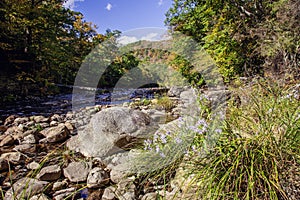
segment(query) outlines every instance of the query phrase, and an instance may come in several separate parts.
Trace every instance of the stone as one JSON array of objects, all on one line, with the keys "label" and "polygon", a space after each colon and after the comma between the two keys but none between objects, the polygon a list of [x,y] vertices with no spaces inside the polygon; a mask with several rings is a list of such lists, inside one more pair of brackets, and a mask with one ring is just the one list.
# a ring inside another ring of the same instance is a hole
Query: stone
[{"label": "stone", "polygon": [[6,126],[11,125],[14,121],[16,117],[15,115],[12,115],[8,117],[5,119],[4,125]]},{"label": "stone", "polygon": [[22,144],[35,144],[36,143],[36,139],[34,135],[32,134],[30,134],[26,136],[23,138]]},{"label": "stone", "polygon": [[4,171],[8,169],[9,169],[8,161],[2,158],[0,158],[0,171]]},{"label": "stone", "polygon": [[52,126],[50,127],[57,126],[59,123],[57,121],[51,121],[49,125]]},{"label": "stone", "polygon": [[10,200],[15,199],[14,196],[18,198],[16,199],[28,199],[33,196],[42,192],[43,192],[48,184],[49,183],[45,181],[41,181],[31,178],[23,178],[14,183],[13,185],[5,194],[4,200]]},{"label": "stone", "polygon": [[71,197],[73,193],[74,197],[76,194],[76,188],[72,188],[74,187],[70,188],[69,188],[57,191],[53,194],[53,200],[63,200],[67,198],[65,197]]},{"label": "stone", "polygon": [[46,196],[46,195],[42,193],[42,194],[35,195],[30,198],[29,200],[50,200],[50,198]]},{"label": "stone", "polygon": [[154,200],[158,199],[159,195],[157,193],[153,192],[152,193],[148,193],[144,195],[141,199],[142,200]]},{"label": "stone", "polygon": [[157,129],[158,125],[152,121],[150,117],[146,114],[140,111],[128,108],[116,107],[112,107],[101,111],[95,114],[90,121],[90,122],[83,131],[78,131],[78,136],[75,136],[72,140],[68,141],[67,146],[69,149],[78,151],[87,157],[102,157],[113,154],[117,152],[124,151],[124,149],[129,148],[139,139],[147,137]]},{"label": "stone", "polygon": [[37,123],[42,123],[50,121],[48,120],[50,119],[43,116],[33,116],[32,119]]},{"label": "stone", "polygon": [[66,122],[64,123],[66,127],[69,131],[73,131],[74,130],[74,126],[69,122]]},{"label": "stone", "polygon": [[177,86],[174,86],[170,87],[170,88],[167,94],[169,97],[179,97],[182,91],[183,93],[184,89],[185,88]]},{"label": "stone", "polygon": [[27,117],[19,117],[14,120],[14,124],[20,125],[18,124],[23,124],[29,121],[29,118]]},{"label": "stone", "polygon": [[110,187],[105,188],[104,192],[102,196],[102,200],[115,200],[117,199],[115,193],[116,189],[114,187],[110,186]]},{"label": "stone", "polygon": [[55,191],[60,190],[67,186],[67,184],[68,184],[66,180],[62,181],[58,181],[53,184],[52,190]]},{"label": "stone", "polygon": [[54,121],[61,122],[63,121],[63,117],[59,116],[61,115],[55,114],[50,117],[50,121]]},{"label": "stone", "polygon": [[24,163],[25,159],[24,155],[22,153],[18,152],[12,152],[8,153],[3,153],[0,158],[0,159],[4,159],[8,161],[8,162],[13,164],[16,165]]},{"label": "stone", "polygon": [[98,190],[93,192],[89,195],[88,196],[87,200],[100,200],[101,199],[103,194],[103,190]]},{"label": "stone", "polygon": [[102,168],[96,167],[97,168],[93,168],[89,173],[87,180],[87,184],[89,188],[98,188],[105,185],[109,183],[109,174],[104,170]]},{"label": "stone", "polygon": [[51,165],[53,166],[49,166],[42,168],[40,172],[39,173],[38,172],[37,179],[45,181],[53,181],[59,179],[61,176],[61,169],[59,165]]},{"label": "stone", "polygon": [[134,180],[134,176],[132,179],[132,177],[130,178],[124,179],[117,184],[117,188],[115,192],[115,193],[120,200],[135,200],[136,198],[136,194],[135,196],[136,191],[136,187],[133,182]]},{"label": "stone", "polygon": [[7,126],[1,125],[0,128],[0,134],[4,133],[8,128]]},{"label": "stone", "polygon": [[7,135],[14,135],[16,131],[17,132],[21,132],[17,126],[12,126],[8,128],[7,129],[4,134]]},{"label": "stone", "polygon": [[129,176],[140,172],[136,170],[136,163],[135,162],[137,157],[141,156],[141,151],[135,150],[131,150],[128,152],[116,154],[115,154],[103,160],[104,164],[106,164],[108,169],[110,170],[110,178],[112,182],[117,183],[118,183]]},{"label": "stone", "polygon": [[34,135],[38,132],[37,128],[33,128],[33,129],[28,130],[24,132],[23,136],[25,137],[29,135]]},{"label": "stone", "polygon": [[34,161],[26,165],[26,168],[30,170],[36,170],[40,168],[40,164]]},{"label": "stone", "polygon": [[16,152],[28,153],[32,153],[36,151],[36,146],[32,144],[20,144],[22,145],[18,145],[13,148],[13,150],[18,151]]},{"label": "stone", "polygon": [[15,140],[14,139],[11,135],[8,135],[4,137],[0,143],[0,147],[13,145]]},{"label": "stone", "polygon": [[86,181],[87,179],[87,177],[91,169],[91,166],[92,164],[88,162],[72,162],[65,168],[64,168],[63,172],[65,177],[69,179],[70,181],[75,183],[80,182]]},{"label": "stone", "polygon": [[64,124],[59,124],[58,126],[49,128],[41,131],[40,133],[47,138],[47,142],[52,143],[62,142],[66,140],[70,133],[69,131]]}]

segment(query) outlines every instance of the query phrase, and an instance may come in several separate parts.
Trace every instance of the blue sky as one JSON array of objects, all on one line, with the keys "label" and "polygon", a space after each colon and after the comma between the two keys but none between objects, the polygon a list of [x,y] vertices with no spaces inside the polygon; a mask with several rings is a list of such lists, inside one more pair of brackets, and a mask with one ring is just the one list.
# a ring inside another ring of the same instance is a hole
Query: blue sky
[{"label": "blue sky", "polygon": [[105,33],[106,29],[125,31],[138,28],[153,27],[164,28],[165,14],[172,4],[172,0],[68,0],[64,5],[76,11],[80,11],[85,17],[86,21],[92,22],[98,26],[98,33]]}]

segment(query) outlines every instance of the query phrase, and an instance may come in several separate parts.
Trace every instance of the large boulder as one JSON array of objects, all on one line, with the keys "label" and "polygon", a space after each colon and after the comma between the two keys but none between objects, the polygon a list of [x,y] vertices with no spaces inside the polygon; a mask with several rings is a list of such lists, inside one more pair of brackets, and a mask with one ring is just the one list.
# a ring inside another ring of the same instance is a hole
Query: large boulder
[{"label": "large boulder", "polygon": [[48,182],[44,181],[40,181],[35,179],[29,178],[23,178],[14,183],[13,185],[5,194],[4,200],[19,199],[29,199],[30,197],[40,193],[43,192],[48,184]]},{"label": "large boulder", "polygon": [[139,139],[143,139],[148,137],[157,130],[158,126],[148,115],[140,111],[128,108],[120,107],[112,107],[101,111],[93,116],[89,123],[84,130],[78,132],[78,135],[72,138],[67,144],[69,149],[74,150],[81,152],[84,156],[89,157],[104,157],[115,153],[124,151],[124,149],[130,149],[134,143],[136,143]]}]

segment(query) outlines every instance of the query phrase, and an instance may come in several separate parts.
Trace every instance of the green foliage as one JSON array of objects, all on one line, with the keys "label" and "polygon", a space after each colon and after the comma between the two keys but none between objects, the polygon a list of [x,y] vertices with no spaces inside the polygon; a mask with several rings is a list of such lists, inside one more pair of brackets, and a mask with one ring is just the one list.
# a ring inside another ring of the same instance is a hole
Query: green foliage
[{"label": "green foliage", "polygon": [[163,96],[159,98],[158,97],[155,107],[158,109],[162,109],[168,112],[170,111],[175,107],[175,103],[167,96]]},{"label": "green foliage", "polygon": [[260,83],[242,92],[243,97],[248,101],[240,107],[233,106],[229,106],[226,123],[223,128],[221,135],[214,149],[204,158],[194,159],[194,166],[193,173],[196,174],[195,183],[199,184],[199,191],[198,195],[203,199],[287,199],[286,191],[282,188],[284,184],[294,184],[292,179],[283,176],[287,166],[291,165],[298,169],[300,162],[300,157],[299,144],[300,140],[299,129],[300,123],[299,112],[300,108],[299,99],[299,91],[295,90],[287,90],[273,84]]},{"label": "green foliage", "polygon": [[220,1],[178,0],[174,0],[173,5],[166,14],[166,23],[172,31],[179,31],[192,37],[203,46],[216,62],[225,81],[227,82],[233,79],[238,75],[245,75],[249,76],[274,73],[288,75],[290,79],[295,79],[299,73],[299,27],[299,10],[299,1],[295,0],[279,0],[273,1],[269,0],[249,1]]},{"label": "green foliage", "polygon": [[18,1],[14,0],[11,1],[3,0],[0,6],[1,19],[0,26],[0,49],[3,54],[0,56],[7,57],[6,63],[9,67],[6,70],[10,76],[18,76],[22,75],[23,78],[18,81],[21,82],[27,78],[31,78],[33,82],[42,84],[46,81],[54,83],[72,84],[76,74],[84,57],[93,49],[95,45],[105,40],[106,36],[98,34],[95,29],[96,27],[90,23],[84,21],[82,13],[72,11],[63,7],[63,0],[51,0],[47,1],[27,0]]}]

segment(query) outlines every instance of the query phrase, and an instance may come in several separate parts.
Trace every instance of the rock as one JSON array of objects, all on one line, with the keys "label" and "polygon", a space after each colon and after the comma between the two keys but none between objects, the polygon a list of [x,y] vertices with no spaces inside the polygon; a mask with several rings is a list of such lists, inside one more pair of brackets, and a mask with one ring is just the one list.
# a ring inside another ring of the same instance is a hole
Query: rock
[{"label": "rock", "polygon": [[79,131],[77,136],[76,136],[71,140],[67,143],[68,148],[72,150],[76,150],[80,152],[87,157],[103,157],[117,152],[124,151],[123,149],[127,148],[140,138],[148,137],[152,133],[158,128],[157,124],[153,122],[149,116],[139,111],[128,108],[116,107],[112,107],[101,111],[95,114],[90,121],[90,122],[83,131]]},{"label": "rock", "polygon": [[50,127],[57,126],[59,123],[57,121],[51,121],[49,125],[52,126]]},{"label": "rock", "polygon": [[61,122],[63,121],[63,117],[57,114],[55,114],[50,117],[50,121],[54,121]]},{"label": "rock", "polygon": [[16,117],[15,115],[12,115],[10,116],[5,119],[4,126],[6,126],[11,125],[14,121]]},{"label": "rock", "polygon": [[0,134],[4,133],[8,128],[7,126],[1,125],[0,128]]},{"label": "rock", "polygon": [[27,121],[29,122],[25,123],[25,127],[28,128],[32,128],[35,124],[35,122],[33,121]]},{"label": "rock", "polygon": [[61,169],[59,165],[51,165],[53,166],[49,166],[42,168],[40,172],[39,173],[38,172],[37,179],[45,181],[53,181],[59,179],[61,175]]},{"label": "rock", "polygon": [[87,162],[73,162],[69,164],[68,167],[63,170],[64,174],[64,176],[70,180],[70,181],[75,183],[80,182],[86,181],[87,179],[87,177],[91,169],[91,163]]},{"label": "rock", "polygon": [[0,159],[4,159],[8,161],[8,162],[13,164],[16,165],[23,163],[24,163],[25,159],[24,155],[19,152],[12,152],[8,153],[5,153],[1,155]]},{"label": "rock", "polygon": [[113,187],[111,186],[107,188],[106,187],[102,196],[102,200],[115,200],[117,199],[115,193],[116,189]]},{"label": "rock", "polygon": [[13,150],[24,153],[32,153],[36,151],[36,146],[32,144],[20,144],[22,145],[18,145],[13,148]]},{"label": "rock", "polygon": [[103,194],[103,190],[98,190],[93,192],[88,196],[87,200],[100,200],[101,199]]},{"label": "rock", "polygon": [[52,189],[54,191],[60,190],[67,186],[67,184],[68,184],[66,180],[62,181],[59,181],[54,183]]},{"label": "rock", "polygon": [[58,126],[49,128],[41,131],[40,133],[46,137],[47,141],[47,142],[52,143],[61,142],[65,140],[69,135],[70,133],[69,131],[64,124],[59,124]]},{"label": "rock", "polygon": [[151,113],[150,117],[156,122],[160,124],[164,124],[166,121],[166,113],[162,111],[156,111],[153,113]]},{"label": "rock", "polygon": [[192,90],[194,89],[188,89],[190,90],[186,90],[182,92],[181,92],[180,96],[180,100],[182,105],[181,106],[181,116],[190,116],[194,117],[199,116],[200,111],[199,108],[197,101],[197,96],[196,91]]},{"label": "rock", "polygon": [[125,178],[129,176],[140,172],[135,170],[137,170],[136,165],[137,163],[135,162],[137,157],[139,157],[141,152],[137,150],[131,150],[128,152],[116,154],[115,154],[103,160],[104,164],[106,164],[108,169],[110,169],[110,178],[114,183],[118,183]]},{"label": "rock", "polygon": [[23,138],[22,144],[35,144],[36,142],[35,136],[32,134],[30,134],[26,136]]},{"label": "rock", "polygon": [[132,178],[125,179],[121,181],[117,184],[117,188],[115,192],[115,193],[120,200],[134,200],[136,199],[135,195],[136,191],[136,187],[133,182],[134,181],[134,177]]},{"label": "rock", "polygon": [[42,123],[50,121],[48,120],[50,119],[43,116],[33,116],[32,119],[37,123]]},{"label": "rock", "polygon": [[50,126],[49,123],[45,122],[41,123],[39,123],[39,126],[43,129],[48,128]]},{"label": "rock", "polygon": [[38,132],[37,128],[33,128],[33,129],[28,130],[23,133],[24,138],[25,137],[29,135],[34,135]]},{"label": "rock", "polygon": [[18,197],[16,198],[19,199],[28,199],[31,197],[44,191],[46,186],[48,185],[48,182],[44,181],[40,181],[35,179],[29,178],[23,178],[14,183],[13,185],[5,194],[4,200],[10,200],[15,199],[14,196]]},{"label": "rock", "polygon": [[8,169],[9,168],[8,161],[2,158],[0,158],[0,171],[4,171]]},{"label": "rock", "polygon": [[19,124],[23,124],[29,121],[29,118],[27,117],[19,117],[14,120],[14,124],[19,125]]},{"label": "rock", "polygon": [[104,170],[98,167],[94,168],[89,172],[89,174],[87,180],[87,184],[89,188],[98,188],[107,184],[108,182],[109,184],[109,174]]},{"label": "rock", "polygon": [[40,164],[34,161],[26,165],[27,169],[32,170],[38,170],[36,169],[40,168]]},{"label": "rock", "polygon": [[36,195],[30,198],[29,200],[49,200],[51,199],[44,194],[38,194],[40,195]]},{"label": "rock", "polygon": [[21,132],[21,130],[18,130],[20,129],[16,126],[12,126],[10,127],[6,130],[4,134],[7,135],[13,135],[17,132]]},{"label": "rock", "polygon": [[167,94],[169,97],[179,97],[181,93],[182,91],[183,93],[184,89],[183,87],[176,86],[172,86],[169,90]]},{"label": "rock", "polygon": [[154,200],[158,199],[159,195],[157,193],[153,192],[152,193],[148,193],[144,195],[141,199],[142,200]]},{"label": "rock", "polygon": [[69,131],[73,131],[74,130],[74,126],[69,122],[66,122],[64,123],[66,127]]},{"label": "rock", "polygon": [[0,143],[0,147],[13,145],[15,140],[14,139],[11,135],[8,135],[4,137]]},{"label": "rock", "polygon": [[122,195],[118,197],[120,198],[118,199],[123,200],[135,200],[136,199],[135,194],[134,192],[127,192]]},{"label": "rock", "polygon": [[60,190],[55,192],[53,195],[53,200],[63,200],[67,198],[65,197],[71,197],[73,193],[74,197],[76,194],[76,188],[68,188],[66,189]]}]

